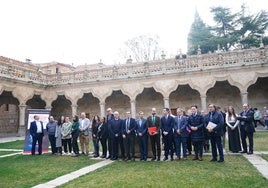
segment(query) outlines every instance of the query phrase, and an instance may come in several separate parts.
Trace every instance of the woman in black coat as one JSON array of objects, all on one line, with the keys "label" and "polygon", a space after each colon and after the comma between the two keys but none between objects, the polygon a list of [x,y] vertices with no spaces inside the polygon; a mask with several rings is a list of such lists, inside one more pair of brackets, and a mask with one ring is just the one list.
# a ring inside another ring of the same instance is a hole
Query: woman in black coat
[{"label": "woman in black coat", "polygon": [[107,154],[107,147],[108,131],[108,125],[105,120],[105,117],[101,117],[103,118],[100,118],[100,123],[98,129],[98,137],[101,143],[102,147],[102,153],[103,151],[101,158],[106,158]]}]

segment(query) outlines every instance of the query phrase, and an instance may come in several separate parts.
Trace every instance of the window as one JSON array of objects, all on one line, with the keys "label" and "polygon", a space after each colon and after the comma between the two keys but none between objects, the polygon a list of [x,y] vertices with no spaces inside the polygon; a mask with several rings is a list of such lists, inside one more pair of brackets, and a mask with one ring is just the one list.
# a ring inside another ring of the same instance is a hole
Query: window
[{"label": "window", "polygon": [[60,73],[59,72],[59,68],[57,66],[56,68],[56,74]]}]

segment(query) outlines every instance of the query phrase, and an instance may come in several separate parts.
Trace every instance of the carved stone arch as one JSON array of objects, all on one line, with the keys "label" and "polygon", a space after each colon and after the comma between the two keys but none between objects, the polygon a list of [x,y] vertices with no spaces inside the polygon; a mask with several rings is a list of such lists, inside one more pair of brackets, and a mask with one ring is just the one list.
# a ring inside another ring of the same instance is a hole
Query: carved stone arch
[{"label": "carved stone arch", "polygon": [[238,87],[239,88],[241,93],[246,92],[247,92],[247,89],[250,85],[255,83],[257,79],[256,78],[255,72],[247,72],[246,74],[243,72],[236,72],[238,73],[230,74],[230,79],[228,79],[229,83],[233,85]]},{"label": "carved stone arch", "polygon": [[248,88],[252,85],[256,83],[259,77],[268,77],[268,72],[266,71],[258,71],[260,72],[255,72],[255,75],[253,79],[247,83],[245,87],[246,91],[248,91]]},{"label": "carved stone arch", "polygon": [[190,79],[188,84],[189,84],[191,88],[197,90],[200,94],[200,96],[205,96],[208,90],[214,86],[216,82],[214,78],[211,76],[202,76],[201,78],[199,77]]},{"label": "carved stone arch", "polygon": [[51,108],[52,106],[52,102],[56,100],[58,96],[56,92],[53,90],[46,90],[42,92],[40,96],[42,100],[43,99],[46,103],[46,108]]},{"label": "carved stone arch", "polygon": [[12,92],[13,96],[17,98],[19,100],[20,104],[21,105],[25,105],[28,99],[32,98],[32,97],[34,94],[34,89],[27,87],[16,87]]},{"label": "carved stone arch", "polygon": [[73,89],[69,89],[62,91],[57,91],[57,94],[60,95],[64,95],[67,100],[71,101],[71,105],[76,105],[79,98],[79,95],[81,94],[77,93],[77,89],[75,88],[71,88]]},{"label": "carved stone arch", "polygon": [[[130,84],[124,84],[121,89],[122,93],[128,96],[129,96],[130,100],[136,100],[137,95],[141,93],[143,90],[143,86],[141,84],[137,83],[134,83]],[[136,89],[133,89],[134,88]]]},{"label": "carved stone arch", "polygon": [[86,89],[82,89],[79,94],[79,99],[83,97],[84,95],[84,94],[88,93],[92,93],[92,95],[98,99],[100,102],[101,100],[101,95],[100,95],[97,93],[96,92],[94,89],[90,88]]},{"label": "carved stone arch", "polygon": [[42,100],[45,100],[41,98],[43,97],[41,96],[42,92],[43,91],[34,89],[32,93],[32,95],[28,95],[25,99],[26,102],[34,97],[34,95],[39,95]]},{"label": "carved stone arch", "polygon": [[112,95],[113,90],[107,86],[102,86],[104,87],[96,87],[92,88],[92,94],[98,98],[99,98],[100,102],[104,102],[108,96],[109,97],[111,95]]},{"label": "carved stone arch", "polygon": [[155,91],[159,92],[160,93],[165,97],[163,98],[168,98],[171,92],[175,90],[176,90],[177,86],[177,84],[175,80],[162,80],[155,82],[153,88],[154,86]]}]

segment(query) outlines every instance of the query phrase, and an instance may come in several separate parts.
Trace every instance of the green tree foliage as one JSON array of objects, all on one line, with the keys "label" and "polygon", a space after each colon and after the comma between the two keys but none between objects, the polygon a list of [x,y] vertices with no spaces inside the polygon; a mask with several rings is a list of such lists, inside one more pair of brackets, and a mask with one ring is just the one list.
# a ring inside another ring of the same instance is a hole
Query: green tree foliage
[{"label": "green tree foliage", "polygon": [[215,24],[214,26],[208,26],[203,22],[198,13],[195,14],[195,18],[188,35],[188,54],[196,54],[197,50],[197,46],[199,45],[203,53],[207,53],[209,51],[215,51],[219,43],[221,50],[227,51],[236,48],[238,44],[242,44],[243,49],[244,48],[259,47],[261,39],[263,41],[264,45],[268,45],[268,40],[265,32],[267,31],[268,23],[268,11],[260,11],[255,15],[247,14],[246,7],[243,3],[240,11],[236,13],[232,13],[230,8],[220,7],[222,6],[210,8],[212,13]]},{"label": "green tree foliage", "polygon": [[210,28],[206,26],[202,19],[200,17],[197,11],[196,10],[195,17],[193,24],[191,26],[190,32],[187,39],[188,41],[188,53],[191,54],[195,54],[197,53],[198,45],[199,45],[202,51],[202,53],[206,53],[209,51],[213,51],[215,50],[215,46],[213,46],[210,44],[214,41],[210,39],[214,36],[210,33]]}]

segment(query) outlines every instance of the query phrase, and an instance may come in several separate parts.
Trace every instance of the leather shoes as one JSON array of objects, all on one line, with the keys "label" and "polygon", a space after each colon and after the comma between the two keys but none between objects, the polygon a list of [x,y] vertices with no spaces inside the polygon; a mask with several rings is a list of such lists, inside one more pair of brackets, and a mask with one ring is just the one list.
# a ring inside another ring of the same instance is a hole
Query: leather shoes
[{"label": "leather shoes", "polygon": [[216,159],[211,159],[210,162],[216,162],[218,160]]},{"label": "leather shoes", "polygon": [[151,161],[157,160],[156,159],[156,157],[152,157]]},{"label": "leather shoes", "polygon": [[198,158],[199,161],[203,161],[203,158],[201,157]]},{"label": "leather shoes", "polygon": [[251,155],[253,154],[253,152],[249,152],[246,154]]},{"label": "leather shoes", "polygon": [[166,158],[165,156],[163,160],[164,161],[168,160],[167,156]]},{"label": "leather shoes", "polygon": [[224,162],[224,160],[223,159],[219,159],[218,162]]},{"label": "leather shoes", "polygon": [[160,161],[160,157],[159,158],[158,156],[157,161]]},{"label": "leather shoes", "polygon": [[194,157],[193,160],[198,160],[198,157]]},{"label": "leather shoes", "polygon": [[247,151],[242,151],[239,153],[247,153]]}]

